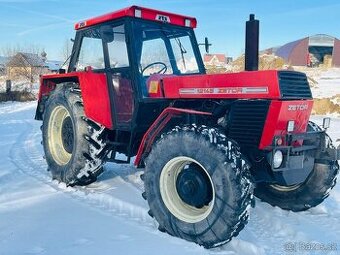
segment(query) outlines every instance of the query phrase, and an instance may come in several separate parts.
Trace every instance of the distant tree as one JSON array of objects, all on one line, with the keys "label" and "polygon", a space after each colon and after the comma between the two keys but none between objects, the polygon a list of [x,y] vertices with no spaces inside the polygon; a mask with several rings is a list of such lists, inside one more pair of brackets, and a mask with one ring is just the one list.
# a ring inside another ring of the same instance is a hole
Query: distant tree
[{"label": "distant tree", "polygon": [[33,44],[22,45],[24,44],[8,45],[10,44],[3,46],[0,50],[0,54],[5,57],[12,57],[18,53],[18,52],[22,52],[35,54],[39,54],[43,51],[43,47]]}]

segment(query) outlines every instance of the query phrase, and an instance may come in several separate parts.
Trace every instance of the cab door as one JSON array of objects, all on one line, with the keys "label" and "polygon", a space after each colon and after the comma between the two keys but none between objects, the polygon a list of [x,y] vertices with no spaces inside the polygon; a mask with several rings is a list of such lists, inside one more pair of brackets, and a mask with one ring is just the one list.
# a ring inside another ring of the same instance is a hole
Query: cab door
[{"label": "cab door", "polygon": [[[128,58],[124,24],[113,24],[105,24],[89,28],[79,32],[76,38],[75,47],[77,49],[75,53],[76,58],[71,59],[70,66],[72,71],[84,71],[86,67],[91,67],[94,73],[106,73],[108,90],[110,98],[112,121],[114,129],[130,129],[134,105],[134,98],[131,74],[130,62]],[[100,98],[97,103],[100,104]]]},{"label": "cab door", "polygon": [[114,112],[113,112],[116,125],[119,129],[130,129],[134,107],[134,96],[132,82],[132,75],[130,63],[128,55],[126,40],[125,24],[113,24],[111,25],[104,25],[101,27],[105,57],[105,62],[108,81],[108,84],[112,92],[112,101]]}]

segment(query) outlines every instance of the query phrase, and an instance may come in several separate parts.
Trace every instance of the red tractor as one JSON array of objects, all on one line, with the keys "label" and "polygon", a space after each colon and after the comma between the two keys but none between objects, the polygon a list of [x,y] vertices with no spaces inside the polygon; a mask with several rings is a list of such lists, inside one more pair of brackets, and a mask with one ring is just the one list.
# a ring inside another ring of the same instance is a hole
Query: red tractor
[{"label": "red tractor", "polygon": [[[36,118],[43,121],[42,130],[44,151],[52,178],[70,185],[86,185],[95,181],[102,172],[104,162],[129,163],[132,157],[137,168],[145,168],[141,177],[145,185],[143,196],[148,202],[150,209],[149,213],[159,224],[159,230],[210,248],[226,243],[243,229],[247,222],[249,207],[254,204],[254,195],[264,201],[287,210],[302,211],[318,205],[327,197],[336,180],[340,150],[335,148],[325,131],[329,124],[329,119],[324,119],[324,126],[320,127],[309,121],[313,103],[311,91],[305,74],[292,71],[257,71],[258,59],[258,22],[252,15],[247,24],[246,55],[246,72],[210,75],[206,72],[193,30],[197,23],[195,18],[134,6],[118,11],[77,23],[75,40],[67,72],[63,70],[56,74],[42,76]],[[126,160],[117,157],[117,153],[126,155]]]}]

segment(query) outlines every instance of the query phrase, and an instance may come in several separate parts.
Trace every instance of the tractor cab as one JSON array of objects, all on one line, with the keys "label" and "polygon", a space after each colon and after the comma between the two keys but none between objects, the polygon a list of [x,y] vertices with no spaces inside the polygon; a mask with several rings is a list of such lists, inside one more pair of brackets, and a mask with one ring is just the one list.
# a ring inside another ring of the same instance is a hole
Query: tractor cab
[{"label": "tractor cab", "polygon": [[175,14],[165,13],[154,10],[134,6],[126,9],[82,22],[76,24],[76,35],[73,52],[68,72],[83,71],[90,66],[94,72],[106,73],[118,98],[123,89],[124,98],[129,93],[141,102],[148,97],[152,76],[162,75],[167,76],[205,73],[204,67],[193,30],[196,25],[195,18],[186,17]]},{"label": "tractor cab", "polygon": [[[76,33],[73,50],[68,69],[68,73],[84,72],[89,69],[93,72],[105,75],[109,95],[111,99],[110,104],[114,126],[120,129],[131,130],[132,125],[138,126],[139,130],[143,130],[149,126],[164,108],[162,104],[156,103],[150,94],[161,90],[154,84],[160,77],[181,76],[196,74],[205,74],[205,69],[193,30],[196,26],[196,19],[189,17],[134,6],[75,24]],[[146,115],[151,118],[141,117]]]}]

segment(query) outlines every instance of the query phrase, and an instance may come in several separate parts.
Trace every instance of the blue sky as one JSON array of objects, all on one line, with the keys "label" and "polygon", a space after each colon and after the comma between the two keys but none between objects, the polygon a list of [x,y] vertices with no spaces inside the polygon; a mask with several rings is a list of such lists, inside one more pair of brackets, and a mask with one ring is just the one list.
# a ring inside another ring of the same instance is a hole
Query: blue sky
[{"label": "blue sky", "polygon": [[62,48],[66,40],[74,36],[74,23],[81,20],[116,10],[134,4],[192,16],[198,18],[198,26],[196,34],[199,41],[203,41],[204,37],[208,36],[212,44],[211,52],[222,53],[236,57],[244,51],[244,23],[250,13],[255,13],[261,22],[260,45],[261,49],[279,45],[314,34],[321,33],[328,34],[340,38],[340,2],[336,0],[239,0],[216,1],[210,0],[127,0],[123,1],[113,0],[0,0],[0,50],[11,45],[36,45],[46,50],[49,59],[62,59]]}]

